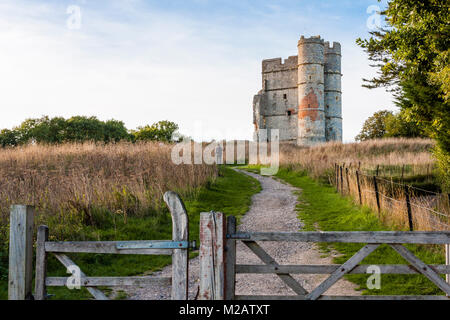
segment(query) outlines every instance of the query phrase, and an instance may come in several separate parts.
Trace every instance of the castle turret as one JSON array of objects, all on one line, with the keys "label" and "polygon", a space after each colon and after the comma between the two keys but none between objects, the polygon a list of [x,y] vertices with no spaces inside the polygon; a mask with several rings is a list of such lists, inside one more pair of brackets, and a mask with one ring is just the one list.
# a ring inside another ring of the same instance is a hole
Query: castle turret
[{"label": "castle turret", "polygon": [[311,146],[326,141],[325,136],[325,118],[324,95],[324,40],[320,36],[308,38],[302,36],[298,44],[298,115],[298,136],[297,145]]},{"label": "castle turret", "polygon": [[342,141],[342,97],[341,80],[342,76],[341,71],[341,45],[335,41],[331,48],[330,43],[326,42],[325,45],[325,64],[324,69],[325,91],[325,111],[326,141]]}]

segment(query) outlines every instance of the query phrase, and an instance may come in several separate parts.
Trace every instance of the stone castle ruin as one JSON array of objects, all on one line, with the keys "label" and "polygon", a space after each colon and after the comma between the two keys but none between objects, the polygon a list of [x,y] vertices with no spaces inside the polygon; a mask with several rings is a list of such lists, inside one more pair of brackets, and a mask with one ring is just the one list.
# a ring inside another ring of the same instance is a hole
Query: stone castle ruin
[{"label": "stone castle ruin", "polygon": [[262,60],[262,89],[254,98],[253,105],[255,132],[257,140],[262,138],[261,129],[267,129],[267,137],[271,136],[270,129],[279,129],[280,141],[296,143],[301,146],[310,146],[329,141],[342,141],[342,120],[341,63],[341,45],[335,41],[332,46],[318,36],[307,38],[302,36],[298,43],[298,56],[291,56],[283,62],[281,58]]}]

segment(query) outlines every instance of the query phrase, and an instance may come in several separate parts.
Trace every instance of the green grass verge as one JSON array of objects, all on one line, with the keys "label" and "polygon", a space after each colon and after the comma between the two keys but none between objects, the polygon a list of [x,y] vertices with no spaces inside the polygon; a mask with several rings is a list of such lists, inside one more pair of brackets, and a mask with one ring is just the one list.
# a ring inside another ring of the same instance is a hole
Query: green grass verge
[{"label": "green grass verge", "polygon": [[[185,203],[189,216],[190,236],[191,240],[198,239],[199,235],[199,220],[201,212],[218,211],[223,212],[227,215],[233,215],[239,218],[247,212],[251,204],[251,197],[262,189],[258,181],[248,176],[238,173],[227,167],[220,167],[219,176],[216,180],[200,190],[195,198],[183,199]],[[145,218],[138,218],[128,217],[127,224],[109,213],[105,213],[105,217],[100,228],[86,227],[83,231],[84,237],[100,241],[123,240],[169,240],[172,236],[172,223],[170,214],[166,208],[163,211]],[[167,256],[125,256],[94,254],[80,254],[76,255],[69,255],[85,274],[92,276],[134,276],[149,272],[157,271],[171,263],[171,258]],[[91,297],[87,290],[70,290],[66,288],[49,288],[48,293],[54,295],[51,299],[71,300],[90,299]],[[64,267],[53,257],[49,257],[48,276],[67,276]],[[7,280],[3,278],[0,282],[0,299],[7,299]],[[118,299],[125,298],[123,293],[119,293]],[[108,289],[102,287],[106,293]]]},{"label": "green grass verge", "polygon": [[[323,231],[373,231],[392,230],[390,227],[383,225],[369,208],[356,206],[350,198],[341,197],[331,186],[320,183],[308,177],[306,173],[292,171],[285,169],[281,169],[276,176],[302,190],[299,194],[300,203],[297,208],[299,213],[299,217],[305,224],[305,230],[315,230],[316,225]],[[434,284],[422,275],[381,275],[381,290],[368,290],[366,285],[369,275],[350,275],[345,278],[358,285],[363,294],[370,295],[439,295],[444,294]],[[405,260],[398,255],[392,248],[382,245],[361,263],[370,265],[391,264],[406,264]],[[442,249],[437,246],[409,245],[407,247],[417,256],[429,264],[446,264]],[[340,243],[330,244],[321,243],[319,248],[328,253],[330,249],[334,249],[343,255],[334,259],[334,263],[342,264],[357,252],[364,245],[360,244],[344,244]]]}]

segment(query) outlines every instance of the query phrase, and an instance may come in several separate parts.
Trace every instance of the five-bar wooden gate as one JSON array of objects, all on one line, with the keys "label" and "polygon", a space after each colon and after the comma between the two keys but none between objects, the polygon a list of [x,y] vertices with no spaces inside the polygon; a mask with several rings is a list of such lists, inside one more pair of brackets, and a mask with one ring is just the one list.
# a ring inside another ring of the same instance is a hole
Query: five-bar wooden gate
[{"label": "five-bar wooden gate", "polygon": [[182,201],[176,193],[168,192],[163,197],[171,212],[173,223],[173,239],[169,241],[124,241],[96,242],[48,242],[48,228],[44,226],[39,227],[37,239],[35,291],[34,300],[43,300],[47,298],[46,287],[53,286],[66,286],[71,278],[63,277],[47,277],[46,273],[47,257],[49,253],[54,254],[59,261],[68,269],[78,268],[75,264],[66,254],[71,253],[123,254],[130,255],[172,255],[172,277],[88,277],[80,270],[78,274],[79,280],[76,284],[87,289],[96,300],[108,300],[107,296],[96,287],[102,286],[111,287],[136,286],[143,286],[155,283],[161,283],[167,285],[172,284],[172,300],[187,300],[188,296],[188,250],[196,245],[189,242],[188,219],[186,210]]},{"label": "five-bar wooden gate", "polygon": [[[236,219],[230,215],[227,220],[222,213],[203,213],[201,218],[200,271],[200,299],[209,300],[273,300],[277,299],[302,300],[342,300],[347,299],[380,300],[386,299],[393,300],[447,300],[450,293],[450,285],[442,278],[440,274],[450,274],[450,265],[427,265],[402,244],[450,244],[450,232],[298,232],[294,233],[284,232],[262,232],[236,233]],[[446,294],[447,296],[325,296],[325,292],[346,274],[365,274],[369,266],[359,264],[363,260],[378,248],[382,243],[390,246],[410,264],[408,265],[377,265],[383,274],[422,274],[430,280]],[[360,243],[366,245],[342,265],[280,265],[257,243],[266,241],[350,243]],[[236,274],[275,274],[296,294],[287,296],[244,296],[235,294]],[[264,265],[236,265],[236,241],[242,241],[256,256],[260,258]],[[319,286],[308,293],[290,274],[330,274]]]}]

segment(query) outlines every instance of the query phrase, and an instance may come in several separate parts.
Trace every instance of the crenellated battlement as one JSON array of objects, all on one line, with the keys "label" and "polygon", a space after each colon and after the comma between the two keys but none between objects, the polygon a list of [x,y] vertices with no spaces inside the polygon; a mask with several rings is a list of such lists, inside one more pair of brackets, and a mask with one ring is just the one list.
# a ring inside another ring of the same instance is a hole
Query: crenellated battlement
[{"label": "crenellated battlement", "polygon": [[305,38],[304,36],[301,36],[300,40],[298,41],[298,45],[301,45],[309,43],[322,44],[324,44],[324,39],[321,38],[321,36],[313,36],[309,38]]},{"label": "crenellated battlement", "polygon": [[326,41],[328,42],[325,42],[325,55],[330,54],[334,54],[341,55],[341,44],[338,42],[333,42],[332,46],[331,47],[330,42]]},{"label": "crenellated battlement", "polygon": [[283,60],[282,58],[269,59],[263,60],[262,65],[262,72],[264,73],[269,72],[282,71],[286,71],[291,70],[297,68],[298,61],[298,57],[296,56],[291,56],[286,59]]}]

